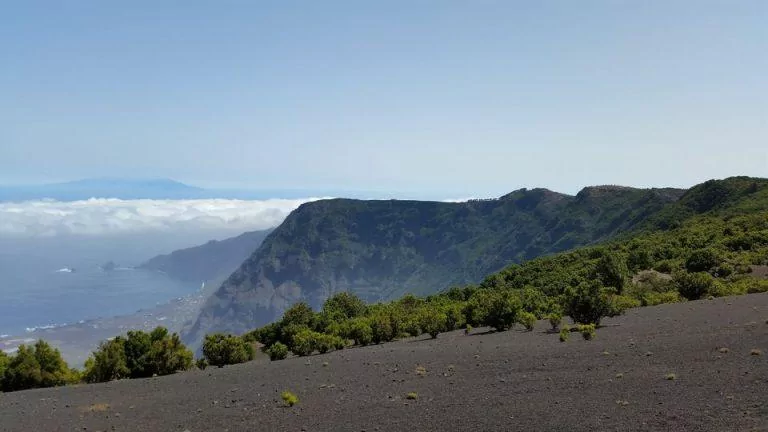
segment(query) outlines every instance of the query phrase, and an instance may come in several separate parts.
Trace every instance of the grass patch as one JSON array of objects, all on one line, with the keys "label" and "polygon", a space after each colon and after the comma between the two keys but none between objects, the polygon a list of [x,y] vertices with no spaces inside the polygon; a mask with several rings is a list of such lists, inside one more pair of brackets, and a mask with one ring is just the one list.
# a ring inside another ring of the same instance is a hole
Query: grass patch
[{"label": "grass patch", "polygon": [[561,342],[565,342],[569,339],[570,333],[570,328],[568,325],[564,325],[561,329],[559,333],[559,338]]},{"label": "grass patch", "polygon": [[418,398],[418,393],[414,392],[409,392],[408,394],[407,392],[406,399],[409,400],[417,400]]},{"label": "grass patch", "polygon": [[669,373],[665,375],[665,379],[671,381],[677,380],[676,379],[676,375],[673,373]]},{"label": "grass patch", "polygon": [[427,373],[427,369],[423,366],[420,365],[416,367],[415,371],[416,375],[423,376],[425,376]]},{"label": "grass patch", "polygon": [[286,390],[281,393],[281,397],[284,402],[286,406],[292,407],[293,406],[299,402],[299,400],[298,396],[291,392]]},{"label": "grass patch", "polygon": [[585,340],[590,341],[588,340],[593,340],[596,334],[596,330],[595,332],[596,326],[593,324],[583,324],[578,326],[578,330],[582,335]]}]

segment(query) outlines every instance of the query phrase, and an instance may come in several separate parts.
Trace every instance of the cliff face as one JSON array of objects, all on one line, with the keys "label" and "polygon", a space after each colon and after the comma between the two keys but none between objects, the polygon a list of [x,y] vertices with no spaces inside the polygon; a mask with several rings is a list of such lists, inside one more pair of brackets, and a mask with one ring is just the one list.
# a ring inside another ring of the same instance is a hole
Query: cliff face
[{"label": "cliff face", "polygon": [[161,271],[178,280],[199,283],[205,281],[222,280],[236,270],[241,263],[256,251],[271,230],[261,230],[245,233],[235,237],[219,241],[212,240],[202,245],[175,251],[169,254],[157,256],[140,265],[139,268]]},{"label": "cliff face", "polygon": [[511,263],[603,240],[631,229],[682,195],[682,189],[585,188],[575,197],[543,189],[517,190],[498,199],[453,203],[409,201],[369,201],[338,199],[308,203],[295,210],[229,278],[208,301],[196,322],[186,331],[186,340],[195,341],[211,331],[243,332],[277,319],[287,307],[299,300],[318,308],[328,296],[340,291],[351,291],[370,302],[395,298],[405,293],[424,294],[434,293],[453,285],[480,281],[485,276]]}]

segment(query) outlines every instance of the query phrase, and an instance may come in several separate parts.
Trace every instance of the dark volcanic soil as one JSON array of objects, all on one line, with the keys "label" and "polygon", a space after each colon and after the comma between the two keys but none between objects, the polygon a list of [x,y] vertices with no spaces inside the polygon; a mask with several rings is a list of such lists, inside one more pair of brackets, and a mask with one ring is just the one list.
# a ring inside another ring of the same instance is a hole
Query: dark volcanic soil
[{"label": "dark volcanic soil", "polygon": [[[548,334],[542,321],[534,332],[513,331],[465,336],[461,331],[440,335],[437,340],[406,340],[372,347],[348,349],[324,355],[273,362],[257,362],[220,369],[184,373],[168,377],[0,394],[0,430],[39,431],[105,430],[132,431],[287,431],[548,430],[696,430],[729,431],[768,430],[768,294],[753,295],[632,310],[622,317],[607,321],[594,340],[587,342],[574,332],[568,342],[560,343],[556,334]],[[282,407],[279,394],[286,389],[296,392],[301,402],[292,408]],[[418,392],[418,400],[406,400],[407,392]],[[422,376],[415,371],[421,365],[427,370]],[[752,349],[761,349],[762,355],[751,355]],[[675,380],[664,378],[674,372]]]}]

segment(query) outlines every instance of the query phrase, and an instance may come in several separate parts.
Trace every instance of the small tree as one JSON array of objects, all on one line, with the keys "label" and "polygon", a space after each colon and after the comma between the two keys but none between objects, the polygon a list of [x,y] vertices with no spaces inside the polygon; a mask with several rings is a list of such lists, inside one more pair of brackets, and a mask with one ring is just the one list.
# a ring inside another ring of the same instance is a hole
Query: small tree
[{"label": "small tree", "polygon": [[522,325],[529,331],[533,331],[535,324],[537,320],[535,315],[532,313],[523,311],[518,314],[518,322]]},{"label": "small tree", "polygon": [[609,299],[609,295],[597,281],[582,282],[576,287],[570,287],[565,291],[564,300],[564,311],[569,316],[577,323],[599,325],[601,319],[609,314],[611,305]]},{"label": "small tree", "polygon": [[31,347],[21,345],[14,357],[4,357],[6,363],[0,385],[4,391],[11,391],[35,388],[61,386],[73,381],[76,373],[69,368],[61,356],[59,350],[52,347],[45,341],[39,340]]},{"label": "small tree", "polygon": [[519,297],[509,290],[503,289],[490,291],[488,290],[477,291],[472,297],[469,302],[469,309],[472,314],[472,321],[478,324],[492,327],[498,331],[503,331],[512,327],[516,321],[522,306]]},{"label": "small tree", "polygon": [[317,347],[317,340],[316,333],[308,329],[304,329],[295,334],[290,349],[295,354],[301,356],[307,356],[313,353]]},{"label": "small tree", "polygon": [[328,298],[323,305],[322,312],[330,316],[339,315],[347,319],[356,317],[362,315],[366,309],[366,305],[360,298],[353,294],[346,292],[340,292]]},{"label": "small tree", "polygon": [[210,365],[221,367],[226,365],[242,363],[253,360],[255,353],[252,345],[246,342],[240,337],[228,334],[216,333],[217,334],[206,335],[203,345],[203,354]]},{"label": "small tree", "polygon": [[703,249],[694,250],[688,257],[685,263],[686,270],[690,273],[707,272],[720,265],[721,260],[717,253],[711,248],[705,248]]},{"label": "small tree", "polygon": [[269,356],[271,360],[275,361],[276,360],[282,360],[286,358],[289,351],[287,346],[279,342],[277,342],[270,346],[266,351]]},{"label": "small tree", "polygon": [[127,361],[124,348],[125,338],[118,336],[111,340],[102,342],[97,349],[85,363],[85,369],[83,377],[86,382],[103,382],[130,377],[130,370],[127,365]]},{"label": "small tree", "polygon": [[708,294],[712,288],[714,283],[712,276],[707,273],[702,272],[696,273],[678,272],[673,277],[673,282],[675,285],[679,294],[689,300],[696,300],[701,298]]},{"label": "small tree", "polygon": [[437,338],[439,333],[445,331],[446,327],[447,317],[445,313],[436,310],[434,306],[428,305],[421,308],[418,314],[419,327],[425,332],[429,334],[433,339]]},{"label": "small tree", "polygon": [[356,318],[351,321],[350,326],[350,336],[353,340],[356,345],[361,345],[365,346],[371,343],[373,338],[373,332],[369,323],[367,319],[363,318]]},{"label": "small tree", "polygon": [[604,251],[597,263],[596,271],[597,277],[604,286],[615,288],[618,293],[622,293],[628,272],[626,261],[623,257],[612,251]]}]

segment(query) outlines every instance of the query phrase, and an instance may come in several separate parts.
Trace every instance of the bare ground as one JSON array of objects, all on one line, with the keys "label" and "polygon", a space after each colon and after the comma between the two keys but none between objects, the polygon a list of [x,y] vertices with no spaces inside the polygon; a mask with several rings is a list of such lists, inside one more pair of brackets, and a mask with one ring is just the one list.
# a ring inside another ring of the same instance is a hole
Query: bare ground
[{"label": "bare ground", "polygon": [[[167,377],[0,394],[0,431],[116,430],[121,431],[373,431],[470,430],[475,431],[530,430],[606,431],[647,430],[728,431],[768,430],[768,294],[751,295],[637,309],[605,323],[593,341],[585,341],[576,333],[564,344],[540,322],[534,332],[514,331],[464,336],[463,332],[442,333],[437,340],[415,339],[276,362],[256,362],[219,369],[189,372]],[[279,393],[288,389],[299,395],[300,403],[292,408],[282,406]],[[406,400],[408,392],[417,392],[418,400]]]}]

